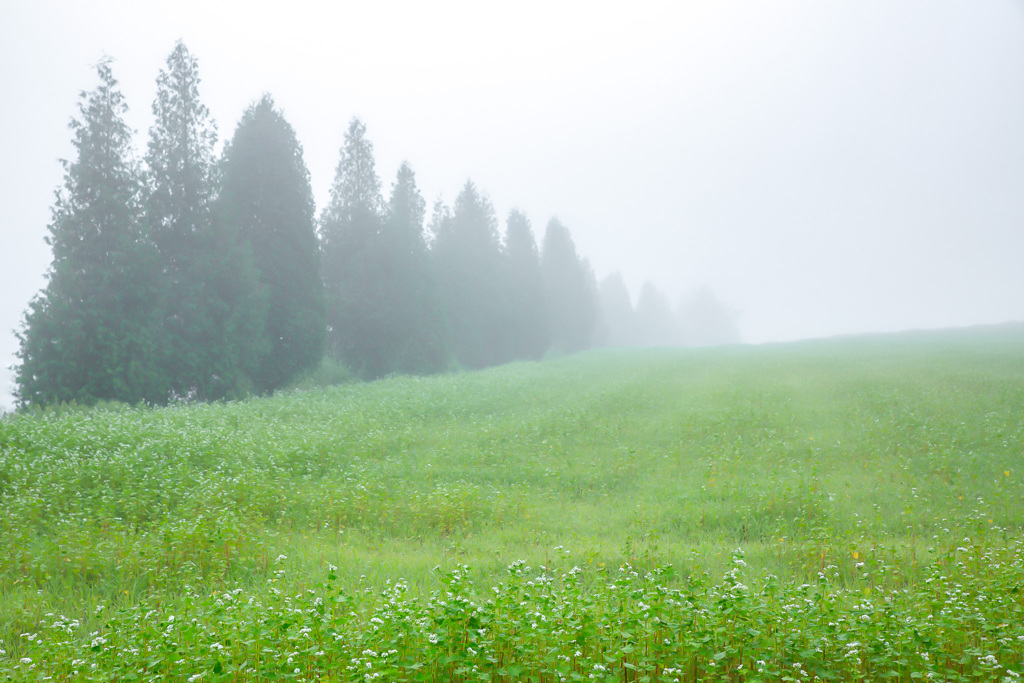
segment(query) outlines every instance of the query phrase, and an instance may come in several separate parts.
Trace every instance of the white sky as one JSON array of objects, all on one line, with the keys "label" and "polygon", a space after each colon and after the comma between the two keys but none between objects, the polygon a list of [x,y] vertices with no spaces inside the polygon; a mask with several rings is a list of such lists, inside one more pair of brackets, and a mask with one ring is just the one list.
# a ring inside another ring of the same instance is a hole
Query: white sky
[{"label": "white sky", "polygon": [[[502,219],[516,205],[531,217],[538,240],[550,215],[560,216],[600,277],[620,269],[634,297],[649,278],[673,298],[706,284],[739,311],[744,340],[760,342],[848,333],[1024,320],[1024,0],[857,0],[649,2],[277,2],[0,0],[0,367],[15,363],[16,329],[30,298],[43,286],[50,253],[43,240],[63,159],[74,155],[68,127],[80,91],[95,88],[94,63],[108,54],[126,96],[139,150],[144,149],[157,73],[179,37],[201,64],[202,95],[227,139],[247,105],[264,92],[272,93],[304,145],[319,211],[326,201],[344,130],[352,116],[361,116],[376,147],[378,171],[388,188],[402,159],[411,162],[428,203],[441,194],[449,203],[468,177],[490,195]],[[0,406],[9,405],[9,376],[0,374]]]}]

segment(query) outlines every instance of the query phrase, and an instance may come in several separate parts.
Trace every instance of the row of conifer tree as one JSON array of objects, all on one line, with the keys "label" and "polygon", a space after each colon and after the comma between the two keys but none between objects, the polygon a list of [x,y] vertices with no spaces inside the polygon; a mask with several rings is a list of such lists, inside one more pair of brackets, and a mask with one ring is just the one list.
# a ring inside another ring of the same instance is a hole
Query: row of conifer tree
[{"label": "row of conifer tree", "polygon": [[76,158],[67,162],[48,228],[52,259],[45,288],[30,302],[20,333],[15,395],[20,406],[107,400],[161,404],[180,399],[213,400],[275,391],[316,368],[327,356],[363,379],[395,373],[430,373],[454,367],[479,368],[519,359],[537,359],[552,349],[570,353],[592,345],[599,316],[597,285],[588,263],[579,257],[568,229],[552,218],[538,250],[528,218],[516,209],[509,213],[502,235],[493,204],[469,181],[449,207],[437,201],[429,218],[412,170],[403,163],[385,200],[364,124],[353,119],[346,132],[328,204],[317,219],[302,146],[269,95],[249,106],[218,158],[216,126],[199,98],[197,61],[179,41],[159,74],[147,147],[140,163],[133,153],[132,132],[123,119],[127,107],[107,60],[98,65],[99,87],[80,96],[79,115],[71,122]]}]

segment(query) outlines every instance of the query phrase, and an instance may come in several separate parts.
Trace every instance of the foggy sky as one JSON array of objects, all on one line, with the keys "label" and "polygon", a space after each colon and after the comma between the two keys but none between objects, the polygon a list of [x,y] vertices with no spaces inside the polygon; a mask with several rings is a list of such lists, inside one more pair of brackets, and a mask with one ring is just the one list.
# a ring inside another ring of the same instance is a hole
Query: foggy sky
[{"label": "foggy sky", "polygon": [[[478,2],[269,3],[265,2],[0,1],[0,367],[15,363],[16,329],[29,300],[44,284],[51,253],[43,240],[62,170],[58,158],[74,159],[68,122],[76,112],[77,94],[97,86],[93,65],[108,54],[129,106],[140,157],[145,147],[157,74],[179,37],[199,61],[202,97],[219,125],[221,142],[230,137],[244,109],[265,91],[273,95],[303,144],[319,212],[326,202],[344,131],[353,115],[366,123],[386,193],[401,162],[409,160],[428,203],[441,195],[449,204],[468,177],[490,196],[502,218],[516,205],[530,216],[538,242],[549,216],[558,215],[599,277],[620,269],[634,299],[648,278],[673,299],[706,285],[735,310],[743,340],[756,343],[840,334],[1024,320],[1024,3],[1019,0],[940,0],[801,2],[640,2],[629,5],[576,2],[516,2],[498,8]],[[0,407],[11,404],[9,375],[0,372]]]}]

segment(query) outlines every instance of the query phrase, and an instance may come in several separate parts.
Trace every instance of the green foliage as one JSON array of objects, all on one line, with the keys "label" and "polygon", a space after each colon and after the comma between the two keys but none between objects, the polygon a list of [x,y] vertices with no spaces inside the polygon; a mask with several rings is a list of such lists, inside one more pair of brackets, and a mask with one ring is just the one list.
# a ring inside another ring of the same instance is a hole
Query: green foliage
[{"label": "green foliage", "polygon": [[600,332],[601,345],[616,347],[625,346],[632,346],[636,344],[636,320],[630,296],[620,273],[616,271],[603,279],[600,283],[598,290],[598,297],[602,314],[603,328]]},{"label": "green foliage", "polygon": [[564,353],[571,353],[590,348],[593,344],[598,318],[597,291],[592,272],[587,263],[579,258],[569,230],[556,218],[552,218],[546,227],[541,258],[541,269],[553,348]]},{"label": "green foliage", "polygon": [[[746,564],[739,549],[719,583],[701,574],[676,583],[670,566],[641,572],[629,564],[588,574],[560,553],[553,562],[533,568],[520,559],[509,564],[506,578],[483,592],[475,585],[471,568],[462,563],[436,574],[435,588],[423,600],[409,595],[409,583],[399,580],[380,589],[347,590],[339,581],[338,566],[328,565],[315,583],[301,591],[287,590],[288,556],[278,555],[269,585],[250,589],[236,587],[213,593],[188,591],[181,606],[152,600],[117,612],[99,604],[95,612],[103,626],[84,639],[80,620],[52,614],[27,640],[19,660],[7,662],[8,675],[27,680],[47,672],[63,677],[132,673],[131,680],[212,680],[451,681],[503,680],[512,681],[682,681],[921,680],[1005,681],[1018,679],[1024,652],[1020,591],[1005,591],[1024,576],[1024,555],[1019,544],[981,553],[948,551],[930,566],[921,594],[890,591],[867,593],[839,585],[837,567],[826,566],[813,583],[782,585],[771,575],[753,587],[743,584]],[[949,565],[981,577],[966,590],[947,575]],[[1004,573],[985,572],[985,562],[995,562]]]},{"label": "green foliage", "polygon": [[551,344],[544,289],[540,266],[540,257],[528,218],[518,210],[513,209],[507,218],[504,249],[507,265],[507,280],[505,284],[509,319],[508,343],[510,359],[540,360]]},{"label": "green foliage", "polygon": [[289,387],[293,389],[308,390],[318,388],[323,388],[356,381],[357,379],[345,366],[335,359],[329,356],[324,356],[317,367],[298,376]]},{"label": "green foliage", "polygon": [[240,236],[251,253],[266,306],[261,353],[253,377],[254,388],[262,394],[290,384],[298,375],[316,368],[323,354],[326,329],[319,246],[314,224],[314,208],[309,176],[294,130],[275,107],[271,97],[267,94],[246,110],[225,150],[221,164],[221,186],[216,215],[223,231]]},{"label": "green foliage", "polygon": [[23,413],[0,418],[0,597],[0,671],[11,679],[180,680],[361,680],[379,673],[378,680],[855,680],[1013,680],[1024,662],[1024,490],[1018,461],[1024,445],[1024,328],[1019,327],[716,350],[607,351],[434,378],[401,377],[233,403],[142,409],[123,406]]},{"label": "green foliage", "polygon": [[648,281],[643,284],[639,294],[634,317],[635,325],[635,343],[640,346],[670,346],[678,342],[678,333],[675,320],[667,298],[654,284]]},{"label": "green foliage", "polygon": [[346,133],[328,205],[321,214],[320,231],[323,256],[327,319],[330,349],[335,358],[365,377],[377,377],[387,371],[384,349],[387,331],[380,319],[381,306],[385,303],[379,300],[382,281],[385,275],[381,272],[379,240],[383,211],[380,181],[376,173],[372,144],[365,136],[365,124],[353,118]]},{"label": "green foliage", "polygon": [[376,313],[381,320],[382,332],[379,342],[383,356],[381,374],[396,372],[421,374],[443,370],[447,360],[447,342],[436,284],[424,235],[425,202],[416,185],[414,172],[404,162],[397,174],[386,210],[386,215],[378,240],[376,264],[380,281]]},{"label": "green foliage", "polygon": [[493,204],[468,181],[450,211],[440,203],[435,207],[429,247],[424,230],[425,205],[410,167],[403,163],[385,205],[366,128],[355,118],[347,130],[328,207],[323,210],[317,235],[308,173],[294,131],[266,95],[245,112],[219,164],[214,161],[217,129],[200,97],[198,63],[179,40],[159,74],[143,174],[130,160],[131,135],[121,118],[126,108],[106,63],[100,66],[102,86],[81,104],[82,121],[74,122],[79,160],[69,165],[50,228],[54,257],[47,289],[31,302],[22,330],[17,398],[20,407],[115,400],[130,403],[233,399],[274,392],[314,373],[326,349],[337,365],[366,380],[398,373],[428,374],[448,369],[478,369],[522,359],[539,360],[553,344],[561,354],[589,347],[599,326],[593,271],[577,256],[567,229],[552,221],[540,260],[528,219],[513,209],[502,245]]},{"label": "green foliage", "polygon": [[383,203],[374,164],[372,144],[365,138],[365,125],[353,119],[345,138],[330,201],[320,221],[324,257],[328,318],[333,356],[360,376],[369,380],[393,373],[430,373],[444,368],[447,362],[447,337],[423,229],[425,203],[417,187],[413,171],[406,163],[400,167],[387,205]]},{"label": "green foliage", "polygon": [[199,99],[198,87],[200,82],[197,61],[179,40],[157,77],[157,94],[152,107],[155,120],[150,130],[146,159],[150,187],[147,202],[151,220],[151,234],[160,249],[169,271],[187,269],[197,250],[197,235],[209,230],[209,208],[214,194],[213,173],[213,152],[217,139],[216,128],[210,119],[209,110]]},{"label": "green foliage", "polygon": [[146,153],[148,188],[146,211],[150,233],[161,254],[160,310],[165,320],[162,331],[163,349],[158,362],[170,395],[182,398],[214,399],[242,396],[249,390],[259,352],[264,312],[250,250],[245,247],[233,223],[213,221],[212,208],[217,185],[213,155],[217,132],[206,107],[200,102],[198,64],[181,41],[174,48],[157,80],[157,95],[153,105],[154,120]]},{"label": "green foliage", "polygon": [[77,158],[65,166],[64,188],[58,192],[47,239],[54,253],[45,288],[30,304],[21,334],[15,393],[20,407],[74,401],[88,404],[105,399],[131,402],[163,400],[163,391],[150,363],[159,339],[158,319],[154,313],[156,253],[140,228],[140,186],[137,170],[131,159],[131,132],[122,118],[127,109],[107,60],[96,66],[101,84],[93,91],[81,94],[78,119],[71,121]]},{"label": "green foliage", "polygon": [[436,206],[432,226],[434,237],[432,252],[434,267],[455,360],[463,367],[476,369],[498,364],[508,359],[508,311],[502,279],[503,263],[494,207],[486,196],[480,194],[472,182],[467,181],[450,212],[442,205]]}]

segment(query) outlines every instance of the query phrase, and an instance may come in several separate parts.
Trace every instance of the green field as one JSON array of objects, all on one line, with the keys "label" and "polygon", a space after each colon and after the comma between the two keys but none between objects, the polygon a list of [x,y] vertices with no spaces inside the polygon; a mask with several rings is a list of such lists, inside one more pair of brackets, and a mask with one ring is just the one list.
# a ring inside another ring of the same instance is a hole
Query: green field
[{"label": "green field", "polygon": [[113,406],[10,415],[0,421],[0,674],[12,680],[223,681],[275,680],[358,681],[1018,680],[1024,662],[1024,324],[986,328],[702,350],[603,351],[473,373],[350,384],[234,403],[146,409]]}]

